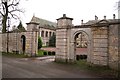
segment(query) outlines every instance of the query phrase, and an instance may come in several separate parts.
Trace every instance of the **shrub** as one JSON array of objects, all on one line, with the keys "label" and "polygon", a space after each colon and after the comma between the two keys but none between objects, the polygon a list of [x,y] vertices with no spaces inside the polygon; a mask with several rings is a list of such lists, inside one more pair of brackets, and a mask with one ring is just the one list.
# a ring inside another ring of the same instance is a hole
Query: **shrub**
[{"label": "shrub", "polygon": [[83,55],[83,59],[87,59],[87,55]]},{"label": "shrub", "polygon": [[76,55],[76,60],[79,60],[79,55]]},{"label": "shrub", "polygon": [[47,55],[47,52],[42,53],[45,55]]},{"label": "shrub", "polygon": [[51,55],[51,52],[48,52],[48,55]]},{"label": "shrub", "polygon": [[52,35],[49,40],[49,46],[51,47],[55,47],[56,45],[56,35]]},{"label": "shrub", "polygon": [[42,42],[41,37],[38,37],[38,48],[39,50],[42,46]]},{"label": "shrub", "polygon": [[53,56],[54,54],[55,56],[55,52],[51,52]]}]

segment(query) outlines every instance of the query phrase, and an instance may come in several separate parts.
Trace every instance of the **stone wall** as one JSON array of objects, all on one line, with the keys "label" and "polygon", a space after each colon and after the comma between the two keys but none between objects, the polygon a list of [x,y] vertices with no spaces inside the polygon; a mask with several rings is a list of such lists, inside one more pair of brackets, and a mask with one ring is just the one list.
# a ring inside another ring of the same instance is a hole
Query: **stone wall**
[{"label": "stone wall", "polygon": [[107,66],[111,67],[110,68],[118,70],[120,65],[119,62],[120,58],[119,54],[120,56],[120,39],[119,41],[120,37],[120,32],[119,34],[120,27],[119,29],[120,24],[118,23],[114,24],[112,24],[108,26],[104,26],[98,27],[99,26],[93,27],[92,27],[93,43],[93,48],[92,52],[93,56],[93,60],[92,63],[95,64]]},{"label": "stone wall", "polygon": [[91,63],[102,65],[108,65],[108,27],[104,26],[105,27],[93,27],[92,29],[93,43],[93,48],[92,52],[93,56],[92,59],[93,57],[93,62]]},{"label": "stone wall", "polygon": [[120,43],[119,45],[120,42],[118,41],[120,37],[119,36],[120,34],[117,32],[119,32],[119,28],[118,28],[120,25],[116,24],[117,25],[110,25],[109,28],[109,65],[111,68],[118,69],[119,56],[120,52],[119,54],[119,49]]},{"label": "stone wall", "polygon": [[37,42],[38,38],[38,32],[34,31],[29,31],[27,32],[20,32],[16,33],[18,32],[12,33],[8,33],[0,34],[0,35],[2,38],[1,37],[2,43],[2,45],[0,45],[1,49],[0,47],[0,51],[5,52],[7,52],[7,43],[8,41],[8,46],[9,52],[16,52],[16,51],[20,53],[23,53],[22,47],[21,36],[24,35],[26,39],[25,46],[25,53],[29,55],[35,55],[37,52],[37,44],[38,40]]}]

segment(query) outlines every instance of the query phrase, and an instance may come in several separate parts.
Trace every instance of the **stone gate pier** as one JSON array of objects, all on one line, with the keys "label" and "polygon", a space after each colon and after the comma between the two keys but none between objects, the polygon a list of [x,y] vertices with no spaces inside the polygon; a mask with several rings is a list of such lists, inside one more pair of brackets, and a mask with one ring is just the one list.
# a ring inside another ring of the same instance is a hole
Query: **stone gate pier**
[{"label": "stone gate pier", "polygon": [[70,36],[71,32],[70,34],[71,29],[73,26],[72,22],[73,18],[66,17],[66,14],[63,14],[63,17],[62,17],[56,20],[59,21],[57,23],[56,38],[56,56],[55,60],[57,61],[64,62],[74,62],[75,59],[73,58],[75,58],[74,55],[75,54],[70,54],[70,42],[71,34]]}]

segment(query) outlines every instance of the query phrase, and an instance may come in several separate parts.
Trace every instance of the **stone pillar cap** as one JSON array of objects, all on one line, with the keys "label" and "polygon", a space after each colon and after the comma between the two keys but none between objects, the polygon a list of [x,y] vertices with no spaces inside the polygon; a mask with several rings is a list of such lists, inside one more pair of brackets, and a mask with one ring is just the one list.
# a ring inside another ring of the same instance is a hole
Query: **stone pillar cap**
[{"label": "stone pillar cap", "polygon": [[57,20],[64,19],[68,19],[73,20],[73,18],[66,17],[66,14],[63,14],[63,17],[58,18]]}]

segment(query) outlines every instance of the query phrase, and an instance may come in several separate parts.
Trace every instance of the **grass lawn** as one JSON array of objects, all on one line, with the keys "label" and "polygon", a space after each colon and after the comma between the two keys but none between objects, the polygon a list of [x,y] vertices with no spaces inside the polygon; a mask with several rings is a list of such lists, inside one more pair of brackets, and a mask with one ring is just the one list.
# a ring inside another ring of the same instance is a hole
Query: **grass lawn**
[{"label": "grass lawn", "polygon": [[76,65],[81,68],[87,70],[97,73],[104,76],[116,77],[117,76],[116,72],[117,74],[117,71],[113,70],[106,66],[101,66],[88,63],[86,60],[80,60],[75,62],[77,63],[74,65]]},{"label": "grass lawn", "polygon": [[38,57],[43,56],[44,56],[44,51],[42,50],[38,50],[38,54],[35,56],[40,56]]},{"label": "grass lawn", "polygon": [[80,61],[76,61],[76,62],[72,64],[71,63],[59,62],[55,62],[58,64],[70,65],[71,66],[74,68],[76,68],[84,70],[89,71],[102,76],[110,78],[108,77],[115,77],[113,78],[117,77],[117,74],[115,73],[119,73],[117,71],[113,70],[106,66],[101,66],[88,63],[87,60],[78,60]]},{"label": "grass lawn", "polygon": [[2,56],[12,57],[21,58],[27,58],[28,56],[24,54],[22,54],[10,53],[2,52]]},{"label": "grass lawn", "polygon": [[[2,52],[2,55],[5,56],[11,57],[22,58],[28,58],[31,57],[24,54],[22,54],[10,53]],[[36,57],[40,57],[45,56],[44,54],[46,54],[47,55],[48,54],[47,51],[42,50],[38,50],[38,54],[36,54]],[[44,52],[45,52],[46,53],[44,53]]]}]

